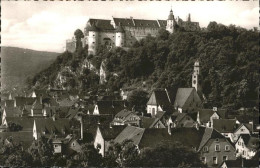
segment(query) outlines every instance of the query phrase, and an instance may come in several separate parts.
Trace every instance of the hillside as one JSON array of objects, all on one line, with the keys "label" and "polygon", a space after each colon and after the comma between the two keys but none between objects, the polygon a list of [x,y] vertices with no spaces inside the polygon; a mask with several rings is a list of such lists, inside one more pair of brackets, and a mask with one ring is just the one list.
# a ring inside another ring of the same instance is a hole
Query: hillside
[{"label": "hillside", "polygon": [[2,84],[1,89],[11,89],[14,87],[22,88],[26,86],[26,79],[29,77],[33,78],[32,77],[41,71],[49,66],[56,58],[58,54],[53,52],[36,51],[28,49],[19,48],[13,47],[1,47],[1,80]]},{"label": "hillside", "polygon": [[[38,81],[39,87],[50,83],[55,86],[55,81],[65,78],[65,82],[62,87],[76,88],[83,91],[96,91],[102,89],[108,89],[112,92],[117,91],[121,88],[139,88],[147,90],[149,92],[154,88],[171,88],[173,93],[180,87],[191,87],[191,76],[195,60],[199,60],[201,67],[201,74],[199,80],[202,90],[207,99],[206,106],[210,107],[215,106],[221,107],[221,106],[238,108],[243,107],[255,107],[258,101],[259,77],[258,71],[259,67],[258,49],[259,45],[258,40],[259,32],[251,30],[247,30],[233,25],[227,26],[211,21],[206,30],[195,32],[187,32],[180,30],[170,35],[166,30],[161,30],[156,38],[149,36],[139,42],[135,43],[129,50],[118,48],[108,51],[105,47],[101,47],[95,56],[91,55],[87,56],[87,48],[72,54],[75,56],[67,57],[68,53],[63,53],[56,62],[55,66],[38,74],[34,79],[34,86]],[[94,65],[95,69],[98,70],[102,61],[104,61],[107,80],[106,85],[98,85],[98,80],[97,71],[93,72],[83,68],[82,60]],[[57,77],[62,70],[64,75]],[[69,69],[64,73],[65,67]]]}]

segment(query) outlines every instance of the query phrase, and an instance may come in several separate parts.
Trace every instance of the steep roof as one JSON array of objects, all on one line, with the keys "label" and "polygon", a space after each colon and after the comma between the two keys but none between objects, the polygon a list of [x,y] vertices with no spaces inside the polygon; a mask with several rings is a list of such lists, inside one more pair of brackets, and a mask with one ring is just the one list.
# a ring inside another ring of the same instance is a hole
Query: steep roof
[{"label": "steep roof", "polygon": [[205,131],[202,138],[199,146],[198,151],[202,149],[202,148],[210,139],[221,138],[226,138],[223,136],[215,130],[212,128],[207,127],[206,126]]},{"label": "steep roof", "polygon": [[151,128],[160,120],[158,118],[146,117],[141,117],[142,127],[145,128]]},{"label": "steep roof", "polygon": [[6,117],[18,117],[22,115],[22,110],[19,109],[21,108],[15,107],[5,107],[4,109],[6,113]]},{"label": "steep roof", "polygon": [[66,116],[66,118],[72,119],[73,118],[78,114],[79,110],[79,108],[70,108]]},{"label": "steep roof", "polygon": [[70,107],[75,104],[76,100],[70,100],[69,98],[65,98],[60,101],[58,101],[60,107],[61,106],[66,107]]},{"label": "steep roof", "polygon": [[167,23],[167,21],[165,20],[157,20],[159,23],[161,28],[162,27],[166,27]]},{"label": "steep roof", "polygon": [[156,89],[156,91],[155,89],[150,97],[149,102],[148,100],[147,105],[159,105],[163,108],[162,106],[169,106],[171,104],[168,96],[166,90],[162,90]]},{"label": "steep roof", "polygon": [[139,145],[139,148],[151,147],[155,147],[158,143],[162,142],[179,142],[188,147],[194,148],[198,148],[202,138],[204,131],[205,128],[202,128],[202,127],[198,130],[195,129],[197,128],[186,128],[182,127],[184,128],[172,128],[171,131],[171,135],[169,135],[167,128],[161,128],[163,129],[158,128],[154,128],[146,129],[145,130],[143,134],[142,138]]},{"label": "steep roof", "polygon": [[7,124],[8,123],[10,123],[11,122],[21,126],[23,131],[32,131],[33,127],[33,118],[21,117],[6,117]]},{"label": "steep roof", "polygon": [[106,127],[99,127],[103,138],[105,139],[103,140],[110,140],[115,139],[118,135],[119,134],[121,133],[126,126],[123,126],[119,125],[121,126]]},{"label": "steep roof", "polygon": [[46,131],[48,133],[52,133],[54,130],[56,134],[63,134],[63,132],[68,133],[70,129],[69,119],[59,119],[54,121],[52,118],[34,118],[35,121],[37,132]]},{"label": "steep roof", "polygon": [[195,89],[196,88],[178,88],[174,104],[175,107],[183,107],[189,98],[189,97],[193,96],[195,101],[201,101]]},{"label": "steep roof", "polygon": [[128,126],[115,138],[114,142],[118,143],[122,143],[123,141],[127,139],[132,140],[135,145],[138,145],[140,142],[142,136],[145,129],[143,128],[136,127],[132,126]]},{"label": "steep roof", "polygon": [[[92,28],[93,26],[91,25],[95,25],[96,29],[99,30],[114,30],[113,24],[112,26],[110,23],[111,21],[110,20],[98,19],[89,19],[88,23],[89,22]],[[89,30],[88,26],[87,29],[88,30]]]},{"label": "steep roof", "polygon": [[131,18],[113,18],[114,21],[116,26],[118,26],[120,24],[122,26],[134,27],[134,24]]},{"label": "steep roof", "polygon": [[259,148],[259,138],[256,136],[251,136],[247,134],[242,134],[240,135],[243,140],[246,147],[253,150],[258,150]]},{"label": "steep roof", "polygon": [[25,105],[31,105],[35,102],[36,98],[30,97],[15,97],[16,103],[17,106],[21,107]]},{"label": "steep roof", "polygon": [[133,112],[126,109],[124,109],[122,110],[116,114],[114,118],[124,119],[126,117],[132,113],[133,113]]},{"label": "steep roof", "polygon": [[210,121],[210,117],[215,113],[213,110],[209,109],[199,109],[198,114],[199,112],[199,118],[201,123],[205,123],[209,121]]},{"label": "steep roof", "polygon": [[215,129],[221,133],[233,133],[236,129],[236,120],[234,119],[213,119],[213,128]]},{"label": "steep roof", "polygon": [[13,100],[5,100],[5,106],[8,107],[14,107],[15,103],[15,101]]},{"label": "steep roof", "polygon": [[151,20],[137,19],[133,19],[134,23],[135,23],[135,27],[146,27],[159,28],[159,26],[157,20]]},{"label": "steep roof", "polygon": [[99,114],[108,115],[115,115],[122,110],[126,108],[125,105],[125,101],[97,101],[98,111],[99,109]]}]

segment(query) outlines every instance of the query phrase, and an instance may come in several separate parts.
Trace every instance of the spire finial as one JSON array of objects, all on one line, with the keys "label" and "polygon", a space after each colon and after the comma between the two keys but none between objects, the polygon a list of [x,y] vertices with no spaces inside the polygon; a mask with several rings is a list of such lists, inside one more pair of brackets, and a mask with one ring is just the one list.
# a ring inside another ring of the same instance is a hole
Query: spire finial
[{"label": "spire finial", "polygon": [[174,12],[172,10],[172,6],[171,4],[171,8],[170,12]]}]

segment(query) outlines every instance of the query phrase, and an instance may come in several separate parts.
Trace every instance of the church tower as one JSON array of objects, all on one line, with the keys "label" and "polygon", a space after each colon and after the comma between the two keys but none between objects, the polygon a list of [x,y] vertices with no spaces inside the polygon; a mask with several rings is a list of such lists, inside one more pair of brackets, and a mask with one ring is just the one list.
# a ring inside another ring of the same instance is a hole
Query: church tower
[{"label": "church tower", "polygon": [[199,60],[195,61],[194,66],[194,70],[192,76],[192,88],[193,86],[196,90],[197,91],[198,91],[198,87],[199,83],[198,85],[198,79],[200,71],[199,61],[197,61]]},{"label": "church tower", "polygon": [[176,23],[174,17],[172,9],[170,11],[169,17],[168,15],[166,30],[170,32],[171,33],[175,32],[174,31],[174,27]]}]

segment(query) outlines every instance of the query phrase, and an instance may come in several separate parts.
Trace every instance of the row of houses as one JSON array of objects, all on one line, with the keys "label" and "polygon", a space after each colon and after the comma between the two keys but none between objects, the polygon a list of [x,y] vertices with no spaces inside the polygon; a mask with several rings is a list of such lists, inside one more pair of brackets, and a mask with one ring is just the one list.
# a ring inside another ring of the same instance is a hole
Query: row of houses
[{"label": "row of houses", "polygon": [[[26,148],[32,141],[44,136],[52,139],[55,154],[68,155],[72,157],[76,153],[81,151],[81,144],[88,142],[93,143],[104,157],[108,148],[112,142],[120,143],[128,139],[132,140],[139,150],[149,147],[155,147],[157,144],[165,142],[176,143],[181,143],[199,154],[202,160],[207,166],[214,167],[218,166],[227,167],[231,165],[240,163],[247,164],[258,155],[259,149],[259,142],[258,138],[259,124],[252,121],[246,123],[229,115],[228,109],[218,109],[216,106],[211,109],[204,109],[202,105],[203,99],[203,95],[198,84],[194,80],[191,88],[178,88],[175,96],[166,89],[156,89],[152,92],[146,105],[147,111],[137,112],[129,105],[126,99],[127,92],[122,92],[122,100],[116,100],[113,98],[104,96],[102,100],[96,99],[94,103],[90,97],[86,96],[81,97],[80,95],[59,90],[51,91],[34,91],[30,94],[26,96],[17,96],[9,95],[5,101],[1,102],[2,122],[0,128],[0,137],[5,143],[11,137],[16,141],[23,139],[24,148]],[[199,79],[199,65],[197,61],[194,66],[194,70],[192,79]],[[239,161],[239,157],[248,160],[244,162]],[[25,139],[21,138],[26,135]]]}]

